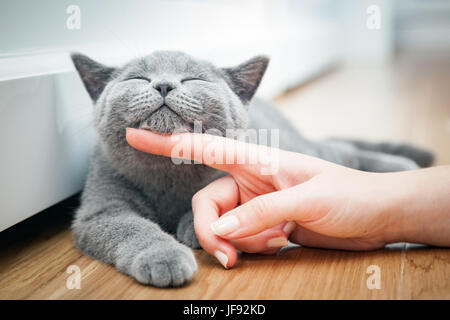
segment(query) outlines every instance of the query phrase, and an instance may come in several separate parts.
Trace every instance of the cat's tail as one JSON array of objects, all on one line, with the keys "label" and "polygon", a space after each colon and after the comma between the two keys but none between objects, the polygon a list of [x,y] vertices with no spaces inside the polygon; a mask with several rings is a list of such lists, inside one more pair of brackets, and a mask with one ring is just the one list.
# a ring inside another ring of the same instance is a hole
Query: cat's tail
[{"label": "cat's tail", "polygon": [[378,143],[374,143],[357,140],[349,139],[342,139],[334,138],[330,141],[338,141],[350,143],[359,149],[370,151],[380,152],[406,157],[413,160],[421,167],[428,167],[432,165],[434,161],[434,154],[431,152],[425,149],[408,144],[400,144],[384,142]]}]

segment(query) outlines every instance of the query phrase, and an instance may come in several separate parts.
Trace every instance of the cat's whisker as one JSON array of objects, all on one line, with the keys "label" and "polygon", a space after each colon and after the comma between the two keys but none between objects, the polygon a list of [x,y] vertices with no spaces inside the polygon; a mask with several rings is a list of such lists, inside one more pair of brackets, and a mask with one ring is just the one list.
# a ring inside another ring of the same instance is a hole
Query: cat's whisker
[{"label": "cat's whisker", "polygon": [[183,100],[194,104],[201,105],[199,101],[199,100],[196,99],[188,96],[182,93],[178,96]]},{"label": "cat's whisker", "polygon": [[181,103],[181,105],[187,109],[195,112],[199,112],[203,111],[203,108],[198,106],[186,104],[185,103]]},{"label": "cat's whisker", "polygon": [[135,106],[133,105],[138,104],[151,97],[152,95],[147,93],[143,93],[143,94],[137,96],[133,98],[130,102],[130,106]]}]

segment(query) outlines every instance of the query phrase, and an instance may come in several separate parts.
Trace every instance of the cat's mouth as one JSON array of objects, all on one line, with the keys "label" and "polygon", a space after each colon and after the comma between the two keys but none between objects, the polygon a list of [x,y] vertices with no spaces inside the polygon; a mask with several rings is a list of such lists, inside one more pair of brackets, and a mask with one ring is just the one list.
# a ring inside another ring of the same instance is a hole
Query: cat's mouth
[{"label": "cat's mouth", "polygon": [[140,122],[137,127],[141,129],[150,130],[156,132],[167,134],[184,131],[193,132],[193,127],[190,123],[185,120],[176,112],[171,108],[165,104],[164,104],[155,111],[146,119]]}]

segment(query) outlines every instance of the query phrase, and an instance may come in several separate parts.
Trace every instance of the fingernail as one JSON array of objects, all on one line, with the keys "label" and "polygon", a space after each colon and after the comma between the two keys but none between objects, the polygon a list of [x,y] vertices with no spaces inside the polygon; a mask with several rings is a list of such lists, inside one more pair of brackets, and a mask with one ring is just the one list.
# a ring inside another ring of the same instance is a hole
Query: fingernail
[{"label": "fingernail", "polygon": [[129,135],[127,134],[131,132],[136,129],[132,128],[126,128],[126,135]]},{"label": "fingernail", "polygon": [[288,243],[288,242],[286,237],[274,237],[276,238],[269,239],[267,242],[267,247],[270,248],[277,248],[286,246]]},{"label": "fingernail", "polygon": [[214,233],[219,236],[227,234],[234,231],[238,229],[240,224],[238,218],[235,216],[227,216],[229,217],[224,217],[211,224],[211,228]]},{"label": "fingernail", "polygon": [[227,265],[228,263],[228,258],[226,254],[218,250],[217,249],[214,253],[214,254],[218,261],[222,264],[225,269],[228,269]]},{"label": "fingernail", "polygon": [[288,236],[296,227],[296,223],[294,221],[290,221],[284,226],[283,230]]}]

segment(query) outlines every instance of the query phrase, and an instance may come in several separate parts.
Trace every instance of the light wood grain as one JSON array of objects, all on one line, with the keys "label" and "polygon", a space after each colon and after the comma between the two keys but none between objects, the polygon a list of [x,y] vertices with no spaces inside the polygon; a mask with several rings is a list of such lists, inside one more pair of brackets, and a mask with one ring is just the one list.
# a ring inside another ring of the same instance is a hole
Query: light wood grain
[{"label": "light wood grain", "polygon": [[405,268],[403,278],[400,298],[405,299],[450,299],[450,256],[448,250],[437,248],[426,248],[418,246],[408,245],[404,260]]},{"label": "light wood grain", "polygon": [[[182,288],[160,289],[141,285],[109,266],[84,255],[74,247],[70,229],[70,214],[77,205],[76,198],[51,209],[0,234],[0,299],[7,299],[450,299],[450,253],[449,249],[420,247],[400,244],[381,250],[366,252],[351,252],[305,248],[286,248],[279,256],[242,255],[237,266],[230,270],[224,270],[215,259],[200,250],[195,251],[200,268],[192,283]],[[450,71],[448,60],[425,60],[415,57],[405,57],[390,65],[343,67],[316,81],[275,99],[275,103],[305,134],[315,138],[330,136],[343,136],[377,140],[406,141],[429,147],[437,154],[439,164],[450,163]],[[79,266],[82,274],[81,289],[70,290],[65,286],[69,274],[65,271],[70,264]],[[381,289],[368,289],[366,283],[368,276],[366,270],[371,265],[379,265],[381,273]]]},{"label": "light wood grain", "polygon": [[[0,275],[0,297],[4,299],[208,299],[349,299],[398,298],[398,286],[401,280],[401,260],[403,256],[403,250],[382,250],[367,252],[352,252],[310,249],[311,248],[287,248],[279,256],[242,255],[237,266],[230,270],[225,270],[211,257],[201,250],[196,250],[196,256],[199,263],[199,271],[191,284],[182,288],[161,289],[143,286],[109,266],[83,255],[74,248],[70,231],[65,229],[49,238],[42,237],[31,241],[35,243],[18,255],[11,252],[4,254],[0,260],[2,267]],[[382,290],[369,290],[366,285],[367,277],[366,270],[369,265],[378,265],[382,271]],[[65,284],[69,276],[65,271],[70,264],[80,266],[82,278],[80,290],[68,290]]]}]

